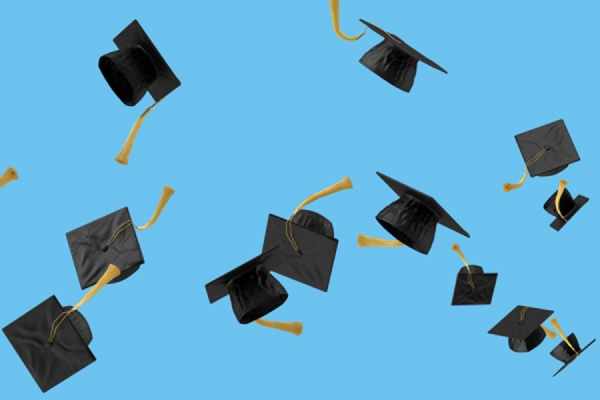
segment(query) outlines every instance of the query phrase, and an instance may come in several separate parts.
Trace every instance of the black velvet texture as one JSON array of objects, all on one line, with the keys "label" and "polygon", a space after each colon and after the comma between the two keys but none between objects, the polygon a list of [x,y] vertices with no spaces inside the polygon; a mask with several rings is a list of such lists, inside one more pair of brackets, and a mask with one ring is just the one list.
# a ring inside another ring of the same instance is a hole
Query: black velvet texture
[{"label": "black velvet texture", "polygon": [[102,277],[111,263],[120,269],[121,274],[110,282],[110,284],[121,282],[137,272],[140,266],[145,263],[134,225],[130,225],[120,233],[108,248],[104,251],[103,247],[118,228],[131,219],[128,207],[124,208],[89,223],[66,234],[67,239],[80,284],[82,290],[92,286]]},{"label": "black velvet texture", "polygon": [[[561,213],[568,219],[570,213],[574,210],[576,205],[574,199],[566,187],[559,201],[559,205]],[[544,204],[544,209],[550,214],[555,217],[560,217],[556,209],[555,204],[556,198],[558,194],[558,189]]]},{"label": "black velvet texture", "polygon": [[[560,361],[564,363],[570,363],[576,356],[575,352],[568,346],[566,342],[562,341],[560,344],[551,351],[550,355]],[[581,349],[577,339],[574,333],[571,333],[567,338],[576,351],[580,354]]]},{"label": "black velvet texture", "polygon": [[332,238],[334,237],[334,230],[333,225],[330,220],[320,214],[313,211],[307,210],[300,210],[296,214],[292,220],[292,223],[302,226],[316,233]]},{"label": "black velvet texture", "polygon": [[363,55],[359,62],[374,73],[392,85],[406,92],[410,92],[416,76],[418,60],[398,48],[387,40],[384,40]]},{"label": "black velvet texture", "polygon": [[542,327],[538,326],[531,334],[524,339],[520,339],[510,338],[508,340],[509,347],[512,351],[517,352],[529,352],[537,347],[545,340],[546,334]]},{"label": "black velvet texture", "polygon": [[159,74],[157,67],[148,53],[140,46],[138,45],[133,47],[115,51],[100,57],[99,62],[99,67],[105,79],[113,91],[126,106],[135,106],[144,96],[154,81],[158,78]]},{"label": "black velvet texture", "polygon": [[268,269],[261,265],[260,265],[238,276],[230,281],[227,286],[233,310],[237,319],[240,324],[247,324],[268,314],[282,305],[288,299],[288,293],[278,280],[271,275]]},{"label": "black velvet texture", "polygon": [[421,201],[409,194],[405,194],[401,198],[384,208],[376,217],[377,221],[395,238],[409,247],[417,251],[426,255],[430,250],[434,240],[437,224],[439,219],[435,213]]}]

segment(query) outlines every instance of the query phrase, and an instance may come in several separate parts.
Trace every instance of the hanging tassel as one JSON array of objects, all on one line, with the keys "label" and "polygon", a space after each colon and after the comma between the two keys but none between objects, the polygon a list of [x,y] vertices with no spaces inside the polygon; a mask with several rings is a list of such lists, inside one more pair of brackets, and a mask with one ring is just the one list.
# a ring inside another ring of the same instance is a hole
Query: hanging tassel
[{"label": "hanging tassel", "polygon": [[300,336],[303,331],[303,324],[300,322],[279,322],[268,320],[262,319],[258,319],[253,322],[264,327],[275,329],[286,332],[294,334],[296,336]]},{"label": "hanging tassel", "polygon": [[550,322],[555,328],[565,343],[572,349],[574,353],[575,353],[577,357],[579,354],[569,341],[568,339],[562,330],[556,318],[551,318]]},{"label": "hanging tassel", "polygon": [[336,35],[341,39],[347,41],[355,41],[361,38],[365,33],[366,29],[360,34],[356,36],[352,37],[347,36],[341,31],[339,23],[339,0],[330,0],[330,7],[332,18],[333,28]]},{"label": "hanging tassel", "polygon": [[151,106],[138,118],[134,124],[124,145],[123,146],[121,151],[115,159],[119,163],[123,165],[128,165],[128,161],[131,150],[137,134],[143,122],[146,117],[159,102],[156,102]]},{"label": "hanging tassel", "polygon": [[560,180],[559,184],[559,188],[555,199],[555,207],[557,212],[562,219],[566,222],[568,222],[568,221],[563,215],[560,210],[559,203],[560,205],[560,200],[564,192],[565,188],[567,185],[567,181],[565,180]]},{"label": "hanging tassel", "polygon": [[0,188],[13,181],[18,180],[19,177],[17,172],[14,168],[10,167],[9,166],[2,176],[0,176]]},{"label": "hanging tassel", "polygon": [[527,167],[525,168],[525,172],[524,174],[519,182],[515,184],[505,183],[503,186],[504,191],[508,193],[509,192],[515,189],[517,189],[521,187],[525,181],[526,178],[528,173]]},{"label": "hanging tassel", "polygon": [[476,288],[472,279],[472,275],[471,270],[468,263],[461,250],[458,244],[453,244],[452,246],[452,250],[456,252],[459,256],[463,262],[467,269],[468,275],[468,281],[470,286],[474,289]]},{"label": "hanging tassel", "polygon": [[136,228],[140,230],[144,230],[152,226],[156,222],[160,215],[163,209],[166,205],[172,195],[174,194],[175,190],[168,186],[163,186],[163,192],[154,213],[151,218],[145,225],[141,226],[136,226]]},{"label": "hanging tassel", "polygon": [[542,325],[540,325],[541,327],[549,338],[552,340],[554,340],[556,336],[556,333]]},{"label": "hanging tassel", "polygon": [[363,234],[358,235],[357,243],[360,248],[367,247],[400,247],[405,245],[397,240],[391,240],[383,239],[367,236]]}]

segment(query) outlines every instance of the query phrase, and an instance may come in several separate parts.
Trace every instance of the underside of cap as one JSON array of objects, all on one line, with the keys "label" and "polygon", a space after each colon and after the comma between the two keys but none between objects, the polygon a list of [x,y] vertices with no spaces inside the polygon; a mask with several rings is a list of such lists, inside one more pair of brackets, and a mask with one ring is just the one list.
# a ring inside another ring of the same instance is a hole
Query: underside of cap
[{"label": "underside of cap", "polygon": [[524,352],[529,352],[537,347],[545,340],[546,334],[542,327],[538,326],[527,338],[523,340],[519,339],[508,338],[509,347],[512,351],[521,353]]},{"label": "underside of cap", "polygon": [[412,89],[416,75],[418,60],[404,52],[386,40],[384,40],[363,55],[359,62],[364,66],[384,80],[395,87],[407,93]]}]

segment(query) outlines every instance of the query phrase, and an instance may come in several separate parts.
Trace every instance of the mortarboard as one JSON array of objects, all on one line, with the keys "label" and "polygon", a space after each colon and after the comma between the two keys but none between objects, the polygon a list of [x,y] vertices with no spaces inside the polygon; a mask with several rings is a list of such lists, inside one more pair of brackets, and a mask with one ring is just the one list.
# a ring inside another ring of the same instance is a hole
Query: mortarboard
[{"label": "mortarboard", "polygon": [[442,72],[447,74],[447,71],[437,64],[417,51],[397,36],[386,31],[366,21],[360,19],[361,22],[376,33],[383,37],[383,41],[369,50],[360,60],[361,64],[392,85],[406,92],[410,92],[413,85],[417,71],[417,63],[420,61]]},{"label": "mortarboard", "polygon": [[484,273],[482,266],[468,264],[458,244],[454,244],[451,249],[458,253],[466,267],[462,267],[457,275],[456,283],[452,300],[452,306],[463,305],[487,305],[491,304],[495,288],[498,275],[497,273]]},{"label": "mortarboard", "polygon": [[128,208],[125,207],[67,233],[66,236],[80,284],[82,290],[94,285],[105,272],[109,264],[118,265],[122,272],[118,279],[114,280],[110,283],[116,283],[126,279],[138,270],[145,261],[137,238],[136,229],[144,230],[153,225],[174,192],[172,188],[164,185],[162,196],[154,213],[150,220],[143,226],[138,226],[133,223]]},{"label": "mortarboard", "polygon": [[55,296],[50,297],[7,326],[3,328],[3,332],[26,367],[38,385],[42,392],[46,392],[77,373],[97,360],[89,348],[92,338],[91,330],[88,323],[78,309],[89,300],[105,285],[120,274],[120,270],[114,265],[110,265],[105,274],[97,283],[75,307],[63,307]]},{"label": "mortarboard", "polygon": [[327,292],[337,249],[338,241],[334,236],[333,224],[325,217],[313,211],[304,210],[303,207],[321,198],[343,190],[352,188],[352,182],[348,176],[340,181],[323,190],[312,195],[298,206],[287,221],[277,216],[269,214],[263,246],[263,253],[277,246],[281,249],[277,266],[272,271],[322,291]]},{"label": "mortarboard", "polygon": [[19,177],[17,172],[14,168],[10,167],[8,167],[4,173],[0,176],[0,188],[13,181],[18,180]]},{"label": "mortarboard", "polygon": [[135,106],[144,96],[148,91],[156,102],[144,112],[135,123],[120,153],[114,160],[127,166],[130,151],[138,131],[145,118],[156,105],[169,94],[181,85],[178,79],[137,20],[134,20],[117,36],[113,40],[118,50],[105,54],[99,58],[99,69],[110,87],[120,100],[127,106]]},{"label": "mortarboard", "polygon": [[580,347],[575,334],[571,333],[567,338],[559,325],[556,318],[552,318],[550,322],[556,329],[563,340],[560,344],[555,347],[549,354],[565,364],[552,376],[554,377],[574,361],[589,347],[597,340],[595,338],[582,349]]},{"label": "mortarboard", "polygon": [[586,196],[578,195],[574,200],[566,187],[568,182],[564,180],[560,180],[559,184],[559,188],[544,204],[544,210],[555,217],[555,220],[549,225],[557,231],[560,231],[564,226],[589,200]]},{"label": "mortarboard", "polygon": [[436,229],[438,223],[466,237],[470,237],[468,233],[451,217],[435,199],[419,191],[401,183],[377,171],[378,175],[400,198],[386,207],[377,215],[376,219],[397,241],[379,239],[360,234],[358,238],[358,247],[364,247],[369,246],[388,247],[405,245],[425,255],[429,253],[434,240]]},{"label": "mortarboard", "polygon": [[509,192],[522,186],[526,178],[528,173],[533,177],[540,176],[552,176],[557,174],[565,169],[571,164],[580,160],[580,158],[563,119],[553,122],[514,136],[526,165],[524,174],[519,182],[515,184],[505,183],[503,187],[505,192]]},{"label": "mortarboard", "polygon": [[298,322],[289,323],[265,320],[261,318],[284,304],[288,297],[288,293],[280,282],[270,273],[277,265],[280,255],[280,247],[275,247],[232,270],[205,285],[210,305],[229,295],[233,311],[239,323],[244,324],[254,322],[260,325],[285,331],[299,336],[302,332],[302,323]]},{"label": "mortarboard", "polygon": [[541,325],[554,311],[547,310],[522,306],[517,306],[495,326],[487,333],[496,335],[503,336],[508,338],[509,348],[515,352],[529,352],[534,349],[542,343],[547,335],[551,340],[555,338],[555,333]]}]

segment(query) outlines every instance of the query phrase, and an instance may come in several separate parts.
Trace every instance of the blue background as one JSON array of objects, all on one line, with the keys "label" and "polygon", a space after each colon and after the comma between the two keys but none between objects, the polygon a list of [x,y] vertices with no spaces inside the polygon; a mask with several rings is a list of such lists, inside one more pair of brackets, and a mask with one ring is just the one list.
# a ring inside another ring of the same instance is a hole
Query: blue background
[{"label": "blue background", "polygon": [[[551,377],[562,364],[548,355],[561,339],[547,340],[530,354],[510,352],[506,339],[486,333],[517,304],[554,310],[566,334],[575,332],[582,346],[600,335],[597,251],[599,143],[598,126],[598,2],[592,1],[341,1],[339,22],[346,35],[361,33],[360,17],[394,33],[448,70],[448,76],[420,63],[411,94],[396,89],[359,64],[358,59],[382,38],[370,31],[358,42],[345,42],[334,36],[328,1],[276,1],[180,2],[130,1],[76,2],[4,2],[0,8],[2,101],[0,170],[13,165],[21,178],[0,189],[0,325],[6,325],[53,294],[65,305],[77,303],[82,296],[64,233],[127,205],[138,225],[150,218],[165,183],[177,190],[154,227],[138,234],[147,263],[129,280],[106,287],[81,310],[93,328],[92,350],[99,360],[43,396],[5,337],[0,337],[0,399],[201,399],[285,399],[374,398],[597,399],[600,391],[600,345],[594,345],[556,378]],[[304,322],[302,337],[236,322],[228,297],[210,306],[203,285],[260,253],[269,212],[286,218],[303,199],[349,175],[355,187],[323,199],[307,207],[330,218],[340,243],[328,294],[279,276],[291,298],[268,319]],[[183,83],[145,119],[126,168],[114,161],[136,118],[153,102],[148,94],[136,107],[125,107],[111,91],[97,68],[98,57],[115,49],[112,38],[137,18]],[[397,196],[374,174],[379,171],[434,196],[471,235],[470,240],[440,226],[428,257],[406,248],[357,248],[358,233],[390,239],[373,217]],[[517,191],[505,194],[501,184],[520,180],[524,164],[513,137],[517,133],[563,118],[582,158],[558,176],[530,179]],[[450,302],[461,260],[450,248],[456,241],[468,260],[500,275],[491,306],[451,307]],[[582,194],[592,199],[560,233],[553,230],[542,204],[558,187],[558,179],[566,179],[573,195]]]}]

